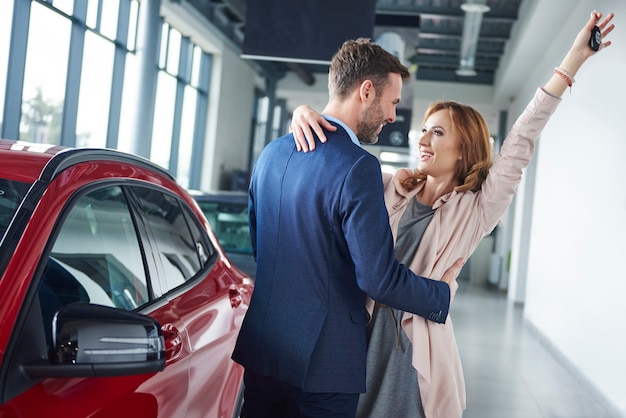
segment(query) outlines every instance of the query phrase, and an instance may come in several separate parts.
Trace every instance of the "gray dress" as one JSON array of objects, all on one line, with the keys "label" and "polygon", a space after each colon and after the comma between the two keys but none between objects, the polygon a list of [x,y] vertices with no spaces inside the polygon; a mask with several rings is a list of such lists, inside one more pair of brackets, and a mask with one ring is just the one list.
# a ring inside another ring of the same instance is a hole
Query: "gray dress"
[{"label": "gray dress", "polygon": [[[418,388],[417,373],[412,364],[412,346],[401,325],[403,311],[377,303],[367,329],[368,340],[366,386],[367,392],[360,395],[356,418],[385,418],[389,417],[408,418],[423,418],[424,414]],[[423,204],[415,198],[410,200],[409,205],[402,217],[398,229],[396,247],[397,259],[404,264],[410,264],[425,230],[433,216],[434,210],[429,206]]]}]

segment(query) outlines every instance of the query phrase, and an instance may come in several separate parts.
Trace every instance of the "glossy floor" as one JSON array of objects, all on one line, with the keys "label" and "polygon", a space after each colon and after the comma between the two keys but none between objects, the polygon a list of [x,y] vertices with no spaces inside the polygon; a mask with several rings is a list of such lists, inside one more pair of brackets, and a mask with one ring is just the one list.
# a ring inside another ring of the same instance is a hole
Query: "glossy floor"
[{"label": "glossy floor", "polygon": [[617,418],[582,385],[540,340],[523,319],[523,308],[509,303],[503,294],[464,282],[461,286],[453,304],[451,313],[464,370],[467,393],[467,408],[462,418]]}]

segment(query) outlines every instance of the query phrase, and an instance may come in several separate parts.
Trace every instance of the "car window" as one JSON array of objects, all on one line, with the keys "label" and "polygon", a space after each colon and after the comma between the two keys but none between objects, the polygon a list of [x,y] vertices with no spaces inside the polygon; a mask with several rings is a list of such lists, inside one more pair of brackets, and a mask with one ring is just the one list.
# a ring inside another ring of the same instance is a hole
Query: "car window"
[{"label": "car window", "polygon": [[140,201],[143,211],[147,218],[163,262],[167,290],[171,290],[177,287],[196,276],[203,268],[215,251],[209,244],[206,234],[201,233],[196,223],[191,221],[193,215],[189,214],[186,215],[181,202],[173,196],[161,192],[157,190],[143,187],[134,187],[133,189]]},{"label": "car window", "polygon": [[213,229],[225,251],[230,252],[246,254],[252,254],[252,248],[248,220],[248,210],[247,203],[198,201],[199,205]]},{"label": "car window", "polygon": [[86,302],[130,310],[136,309],[149,301],[148,283],[137,234],[125,196],[119,186],[111,186],[92,191],[78,198],[73,204],[61,225],[46,263],[45,269],[38,288],[44,323],[48,325],[55,312],[62,306],[75,302]]},{"label": "car window", "polygon": [[0,179],[0,240],[1,240],[16,211],[30,187],[30,184],[4,179]]},{"label": "car window", "polygon": [[202,266],[205,266],[216,254],[216,250],[210,242],[203,228],[200,227],[197,221],[193,221],[197,217],[183,204],[183,213],[185,216],[186,221],[189,227],[195,243],[197,252]]}]

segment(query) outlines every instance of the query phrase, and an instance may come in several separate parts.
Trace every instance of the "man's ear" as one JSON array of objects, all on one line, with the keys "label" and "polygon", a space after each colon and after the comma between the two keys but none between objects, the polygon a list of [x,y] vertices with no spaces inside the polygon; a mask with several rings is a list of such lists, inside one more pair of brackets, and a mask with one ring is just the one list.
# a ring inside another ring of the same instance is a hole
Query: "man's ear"
[{"label": "man's ear", "polygon": [[373,84],[370,80],[364,80],[361,84],[359,90],[359,95],[362,102],[368,102],[373,99],[375,98],[375,90]]}]

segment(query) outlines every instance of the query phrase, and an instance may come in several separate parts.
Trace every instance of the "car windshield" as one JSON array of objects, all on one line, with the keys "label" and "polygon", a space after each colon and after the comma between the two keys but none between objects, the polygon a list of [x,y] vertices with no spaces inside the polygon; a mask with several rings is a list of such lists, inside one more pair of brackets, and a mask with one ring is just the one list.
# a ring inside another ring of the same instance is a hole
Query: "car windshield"
[{"label": "car windshield", "polygon": [[8,227],[24,197],[30,188],[30,184],[0,178],[0,243]]}]

